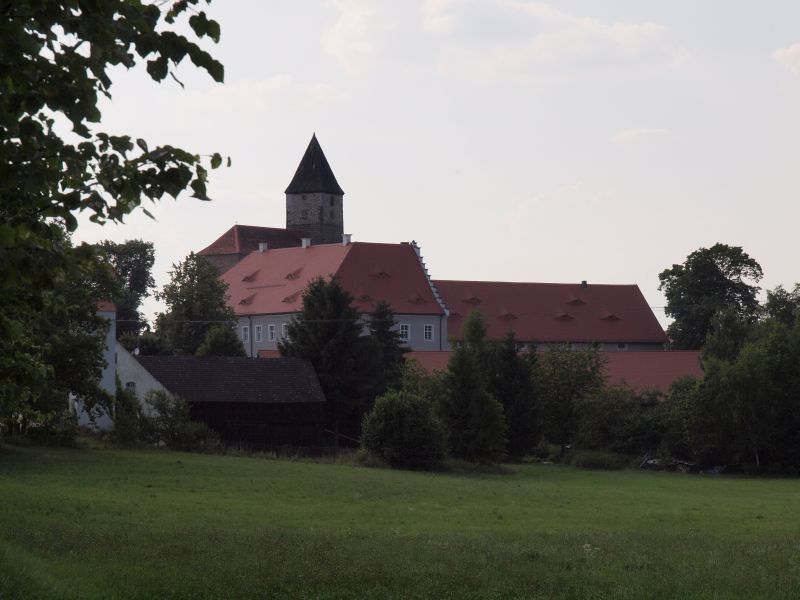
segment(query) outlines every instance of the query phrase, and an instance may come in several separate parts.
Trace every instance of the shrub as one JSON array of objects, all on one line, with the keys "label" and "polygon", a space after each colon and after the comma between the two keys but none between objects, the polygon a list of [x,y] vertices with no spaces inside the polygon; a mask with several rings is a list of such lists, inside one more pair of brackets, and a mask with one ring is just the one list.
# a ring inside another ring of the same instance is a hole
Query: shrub
[{"label": "shrub", "polygon": [[657,393],[638,393],[624,386],[609,386],[600,388],[582,399],[575,404],[578,417],[578,428],[576,440],[580,448],[602,450],[628,454],[640,454],[658,447],[660,439],[659,427],[656,419]]},{"label": "shrub", "polygon": [[144,399],[146,407],[140,415],[140,421],[142,425],[142,437],[148,441],[158,445],[165,444],[169,449],[191,451],[216,451],[221,445],[219,437],[203,423],[192,421],[188,403],[179,396],[173,395],[164,390],[155,390],[148,393]]},{"label": "shrub", "polygon": [[571,465],[579,468],[588,469],[619,470],[635,465],[638,459],[634,456],[594,450],[581,450],[574,453],[571,459]]},{"label": "shrub", "polygon": [[402,391],[392,390],[377,399],[371,412],[364,418],[362,430],[362,444],[364,449],[380,457],[393,467],[419,469],[428,469],[441,462],[444,456],[444,434],[442,425],[436,416],[431,403],[418,395]]},{"label": "shrub", "polygon": [[131,447],[136,445],[140,441],[139,420],[139,401],[135,394],[122,388],[118,379],[117,383],[114,407],[114,423],[110,435],[111,440],[114,444],[125,447]]}]

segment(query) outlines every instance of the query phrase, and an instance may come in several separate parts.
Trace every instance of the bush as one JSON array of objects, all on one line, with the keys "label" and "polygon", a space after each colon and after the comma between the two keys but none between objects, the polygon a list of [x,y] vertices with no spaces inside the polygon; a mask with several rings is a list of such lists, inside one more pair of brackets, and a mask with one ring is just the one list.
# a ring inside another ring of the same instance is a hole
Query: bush
[{"label": "bush", "polygon": [[122,388],[118,379],[114,407],[114,423],[110,435],[111,440],[114,444],[125,447],[131,447],[136,445],[140,441],[139,420],[139,401],[135,394]]},{"label": "bush", "polygon": [[619,470],[627,468],[636,465],[638,460],[635,456],[592,450],[583,450],[574,452],[571,458],[570,464],[576,467],[586,469]]},{"label": "bush", "polygon": [[418,395],[403,391],[392,390],[377,399],[371,412],[364,418],[362,430],[362,444],[364,449],[376,455],[396,468],[429,469],[441,462],[444,456],[444,430],[433,409],[431,403]]},{"label": "bush", "polygon": [[658,447],[660,440],[660,434],[656,411],[658,400],[657,394],[648,392],[638,393],[624,386],[610,386],[600,388],[577,402],[575,406],[578,417],[577,445],[582,449],[605,450],[625,454],[640,454]]},{"label": "bush", "polygon": [[148,393],[144,399],[145,407],[140,414],[141,431],[143,439],[157,445],[165,444],[168,448],[176,450],[213,452],[220,448],[221,443],[217,434],[208,428],[204,423],[192,421],[188,403],[179,396],[174,396],[164,390],[155,390]]}]

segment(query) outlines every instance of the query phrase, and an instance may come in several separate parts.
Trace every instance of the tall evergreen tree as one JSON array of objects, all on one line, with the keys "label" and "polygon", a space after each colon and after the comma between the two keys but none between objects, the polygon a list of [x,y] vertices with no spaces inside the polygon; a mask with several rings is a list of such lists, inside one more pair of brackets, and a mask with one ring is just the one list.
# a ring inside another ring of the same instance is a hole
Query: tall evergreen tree
[{"label": "tall evergreen tree", "polygon": [[515,457],[525,456],[537,442],[536,413],[536,394],[533,377],[536,354],[532,352],[522,355],[518,352],[516,338],[512,331],[502,341],[493,344],[489,356],[489,389],[492,394],[502,405],[508,428],[508,455]]},{"label": "tall evergreen tree", "polygon": [[217,271],[208,261],[192,252],[183,262],[173,266],[171,273],[171,280],[156,297],[166,303],[168,312],[159,314],[156,320],[156,332],[177,355],[194,355],[205,339],[208,332],[212,327],[223,324],[231,326],[235,321],[234,313],[226,303],[227,285],[217,277]]},{"label": "tall evergreen tree", "polygon": [[338,446],[340,432],[353,437],[359,434],[361,420],[366,409],[366,383],[368,379],[365,372],[369,349],[367,338],[361,336],[362,327],[357,310],[352,305],[353,298],[341,285],[335,277],[328,282],[320,277],[309,283],[303,293],[303,304],[301,312],[288,324],[288,337],[279,343],[279,350],[283,356],[308,359],[314,367],[327,400],[328,422],[334,431],[335,442]]},{"label": "tall evergreen tree", "polygon": [[502,406],[489,392],[485,366],[486,357],[485,318],[479,311],[473,311],[465,320],[461,345],[452,352],[445,377],[445,390],[440,406],[441,415],[447,429],[449,448],[453,456],[472,461],[491,461],[501,459],[505,454],[507,428]]},{"label": "tall evergreen tree", "polygon": [[397,325],[391,305],[385,301],[379,301],[375,305],[369,319],[369,339],[372,346],[372,351],[371,355],[374,362],[373,383],[373,390],[371,395],[375,397],[383,395],[388,389],[399,385],[403,374],[404,354],[408,351],[403,345],[396,327]]}]

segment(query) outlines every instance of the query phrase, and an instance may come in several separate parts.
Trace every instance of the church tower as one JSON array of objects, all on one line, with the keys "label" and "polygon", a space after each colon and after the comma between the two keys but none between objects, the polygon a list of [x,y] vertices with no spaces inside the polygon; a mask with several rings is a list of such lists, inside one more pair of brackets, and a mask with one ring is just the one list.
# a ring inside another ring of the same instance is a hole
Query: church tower
[{"label": "church tower", "polygon": [[342,243],[343,230],[343,191],[337,181],[315,135],[313,135],[294,176],[286,191],[286,228],[297,232],[303,237],[311,238],[313,244]]}]

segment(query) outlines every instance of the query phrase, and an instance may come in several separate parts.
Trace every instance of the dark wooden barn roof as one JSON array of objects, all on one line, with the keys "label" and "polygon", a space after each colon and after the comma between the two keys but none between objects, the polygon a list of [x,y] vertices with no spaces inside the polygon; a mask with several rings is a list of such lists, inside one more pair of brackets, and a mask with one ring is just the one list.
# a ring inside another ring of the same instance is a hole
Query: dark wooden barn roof
[{"label": "dark wooden barn roof", "polygon": [[288,194],[319,193],[327,193],[337,195],[343,195],[344,193],[337,181],[327,160],[315,135],[314,134],[290,184],[284,192]]},{"label": "dark wooden barn roof", "polygon": [[171,393],[181,396],[190,403],[208,402],[255,403],[324,403],[325,399],[316,374],[310,362],[301,359],[283,358],[269,360],[250,358],[171,356],[139,356],[135,359]]}]

